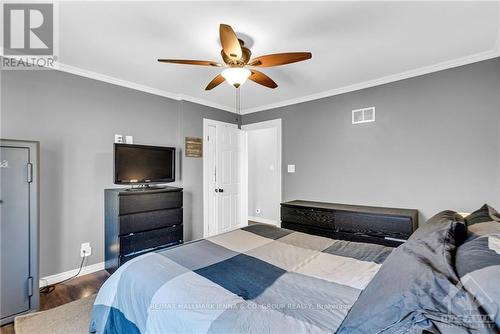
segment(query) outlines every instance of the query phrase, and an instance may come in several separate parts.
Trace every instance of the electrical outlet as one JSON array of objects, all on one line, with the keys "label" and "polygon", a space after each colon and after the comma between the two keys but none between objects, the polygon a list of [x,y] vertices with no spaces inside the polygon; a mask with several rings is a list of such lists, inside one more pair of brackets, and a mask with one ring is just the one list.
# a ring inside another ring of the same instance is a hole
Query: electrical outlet
[{"label": "electrical outlet", "polygon": [[119,134],[115,134],[115,141],[113,142],[118,143],[123,143],[123,135]]},{"label": "electrical outlet", "polygon": [[257,209],[255,210],[256,214],[260,214],[261,213],[261,209]]},{"label": "electrical outlet", "polygon": [[85,242],[87,243],[82,243],[81,246],[80,256],[83,257],[87,257],[91,255],[92,249],[89,242]]}]

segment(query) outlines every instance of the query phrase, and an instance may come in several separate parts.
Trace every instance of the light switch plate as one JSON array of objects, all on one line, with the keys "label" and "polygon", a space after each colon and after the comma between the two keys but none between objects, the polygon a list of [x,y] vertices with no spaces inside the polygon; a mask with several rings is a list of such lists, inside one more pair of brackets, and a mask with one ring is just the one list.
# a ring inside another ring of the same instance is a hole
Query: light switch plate
[{"label": "light switch plate", "polygon": [[126,137],[125,135],[125,143],[128,144],[133,144],[133,136],[131,136],[127,135]]},{"label": "light switch plate", "polygon": [[115,134],[115,137],[114,142],[117,143],[123,143],[123,135],[119,134]]},{"label": "light switch plate", "polygon": [[292,165],[288,165],[288,173],[295,173],[295,166],[293,163]]}]

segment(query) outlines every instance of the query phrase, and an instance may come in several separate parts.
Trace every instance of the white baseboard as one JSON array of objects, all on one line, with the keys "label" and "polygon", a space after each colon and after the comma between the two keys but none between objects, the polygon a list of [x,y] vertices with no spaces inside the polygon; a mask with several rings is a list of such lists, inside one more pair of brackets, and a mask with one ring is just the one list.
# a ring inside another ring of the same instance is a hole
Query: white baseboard
[{"label": "white baseboard", "polygon": [[248,220],[260,223],[270,224],[271,225],[278,226],[278,222],[275,220],[259,217],[250,216],[249,215]]},{"label": "white baseboard", "polygon": [[[67,279],[77,274],[78,273],[78,269],[79,268],[60,273],[40,278],[40,288],[50,285],[58,283]],[[99,271],[104,269],[104,262],[100,262],[92,265],[84,266],[78,276],[81,276]]]}]

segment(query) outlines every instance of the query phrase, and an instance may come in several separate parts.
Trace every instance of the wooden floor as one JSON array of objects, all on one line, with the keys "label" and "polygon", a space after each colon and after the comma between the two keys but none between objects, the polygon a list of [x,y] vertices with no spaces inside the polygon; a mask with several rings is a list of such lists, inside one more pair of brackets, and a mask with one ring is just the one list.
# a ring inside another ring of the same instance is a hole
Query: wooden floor
[{"label": "wooden floor", "polygon": [[[109,276],[105,270],[82,276],[61,284],[56,285],[54,290],[48,294],[40,293],[40,311],[50,309],[88,296],[97,292],[105,281]],[[0,327],[0,334],[14,334],[14,328],[13,323]]]}]

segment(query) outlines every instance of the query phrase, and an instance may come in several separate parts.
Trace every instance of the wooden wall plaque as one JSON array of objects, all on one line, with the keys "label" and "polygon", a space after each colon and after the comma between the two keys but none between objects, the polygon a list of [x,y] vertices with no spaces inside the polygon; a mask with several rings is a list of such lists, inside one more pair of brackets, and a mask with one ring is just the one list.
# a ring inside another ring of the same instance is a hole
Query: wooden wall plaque
[{"label": "wooden wall plaque", "polygon": [[188,157],[202,157],[202,138],[190,137],[186,137],[185,140],[185,156]]}]

